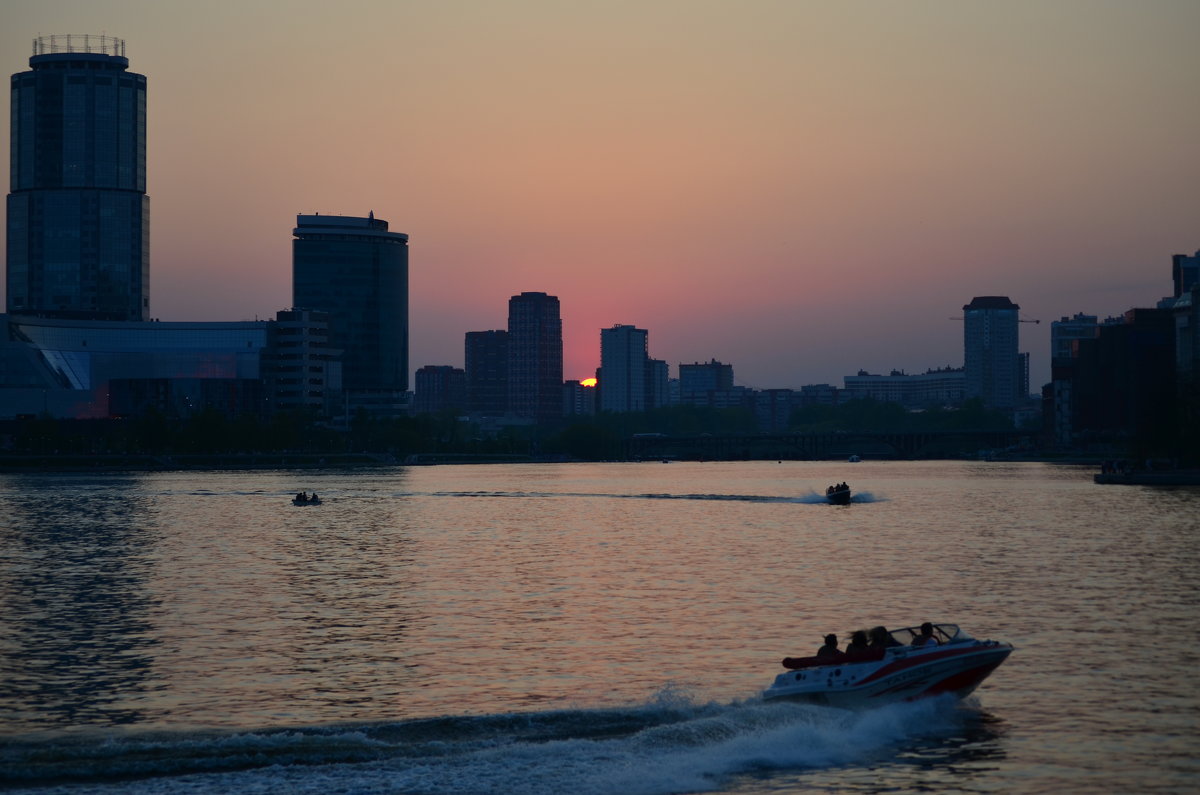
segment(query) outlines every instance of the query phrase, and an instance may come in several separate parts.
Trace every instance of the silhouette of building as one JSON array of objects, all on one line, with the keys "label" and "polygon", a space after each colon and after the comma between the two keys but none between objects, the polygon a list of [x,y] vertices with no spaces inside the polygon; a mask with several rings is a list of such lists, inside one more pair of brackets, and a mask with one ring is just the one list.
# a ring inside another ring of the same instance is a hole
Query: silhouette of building
[{"label": "silhouette of building", "polygon": [[337,413],[341,399],[341,352],[329,345],[329,315],[323,311],[291,309],[277,312],[275,321],[268,325],[267,345],[262,353],[262,377],[270,404],[267,413],[295,411],[310,412],[323,416]]},{"label": "silhouette of building", "polygon": [[415,376],[415,389],[413,408],[413,413],[439,413],[446,410],[464,410],[466,405],[466,378],[464,370],[447,365],[428,365],[417,369]]},{"label": "silhouette of building", "polygon": [[465,347],[466,407],[469,414],[476,416],[502,416],[507,412],[508,400],[508,330],[489,330],[487,331],[467,332],[465,336]]},{"label": "silhouette of building", "polygon": [[329,345],[343,352],[342,379],[348,411],[362,409],[374,415],[395,416],[406,412],[408,381],[408,235],[388,231],[388,223],[371,214],[367,218],[346,216],[298,215],[293,242],[293,307],[325,311],[329,316]]},{"label": "silhouette of building", "polygon": [[889,375],[871,374],[861,370],[854,376],[844,376],[844,387],[841,400],[871,399],[883,402],[898,403],[910,409],[919,409],[933,407],[955,407],[963,404],[965,389],[965,373],[963,368],[931,368],[924,373],[908,374],[894,369]]},{"label": "silhouette of building", "polygon": [[706,363],[679,364],[679,379],[680,403],[685,404],[723,408],[742,405],[746,390],[735,387],[732,366],[713,359]]},{"label": "silhouette of building", "polygon": [[980,398],[987,407],[999,409],[1013,409],[1028,397],[1021,392],[1022,386],[1022,362],[1018,354],[1019,306],[1006,297],[996,296],[976,297],[964,308],[965,397]]},{"label": "silhouette of building", "polygon": [[76,34],[37,37],[28,70],[11,77],[10,193],[7,198],[7,309],[10,314],[81,320],[139,321],[149,319],[149,201],[146,191],[146,77],[129,71],[124,41],[108,36]]},{"label": "silhouette of building", "polygon": [[542,292],[524,292],[510,298],[508,326],[508,412],[519,418],[530,419],[537,423],[551,422],[562,418],[563,351],[562,342],[562,324],[558,298]]},{"label": "silhouette of building", "polygon": [[1072,425],[1076,443],[1105,442],[1143,446],[1148,449],[1164,449],[1173,437],[1176,375],[1174,314],[1170,309],[1135,308],[1127,311],[1121,322],[1102,324],[1096,338],[1079,340],[1073,376]]},{"label": "silhouette of building", "polygon": [[664,360],[650,358],[647,362],[647,410],[670,405],[669,376],[669,364]]},{"label": "silhouette of building", "polygon": [[1072,412],[1075,368],[1078,361],[1079,345],[1081,340],[1093,340],[1098,336],[1100,328],[1097,316],[1078,313],[1072,317],[1064,317],[1051,323],[1051,381],[1050,386],[1053,410],[1049,417],[1048,437],[1056,444],[1069,447],[1073,442],[1074,434]]},{"label": "silhouette of building", "polygon": [[1193,287],[1200,283],[1200,249],[1192,256],[1178,254],[1172,256],[1172,275],[1174,291],[1174,297],[1178,298],[1191,291]]},{"label": "silhouette of building", "polygon": [[596,414],[596,399],[597,387],[584,385],[578,380],[566,380],[563,386],[563,412],[565,416],[589,416]]},{"label": "silhouette of building", "polygon": [[601,329],[601,363],[598,379],[600,390],[600,410],[616,412],[646,411],[649,385],[648,331],[631,325],[618,324],[606,329]]}]

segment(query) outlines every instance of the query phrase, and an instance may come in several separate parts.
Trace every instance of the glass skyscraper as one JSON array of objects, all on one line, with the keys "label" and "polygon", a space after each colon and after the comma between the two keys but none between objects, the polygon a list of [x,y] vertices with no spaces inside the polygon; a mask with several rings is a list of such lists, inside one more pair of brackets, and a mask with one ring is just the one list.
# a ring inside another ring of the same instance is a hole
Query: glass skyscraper
[{"label": "glass skyscraper", "polygon": [[74,34],[35,38],[30,70],[11,75],[10,193],[7,198],[7,311],[12,314],[64,319],[137,321],[149,319],[149,200],[146,194],[146,76],[129,72],[124,41],[107,36]]},{"label": "glass skyscraper", "polygon": [[342,351],[342,382],[351,403],[369,409],[375,403],[382,409],[394,405],[397,394],[408,390],[408,235],[388,231],[388,222],[370,215],[366,218],[345,216],[299,215],[293,234],[293,307],[326,311],[329,315],[329,346]]}]

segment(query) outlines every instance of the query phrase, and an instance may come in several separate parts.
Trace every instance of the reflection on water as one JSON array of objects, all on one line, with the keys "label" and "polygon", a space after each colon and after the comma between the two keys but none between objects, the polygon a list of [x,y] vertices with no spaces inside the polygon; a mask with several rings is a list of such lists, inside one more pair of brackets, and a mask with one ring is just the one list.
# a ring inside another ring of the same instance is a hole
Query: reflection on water
[{"label": "reflection on water", "polygon": [[[279,764],[223,783],[226,790],[309,788],[293,767],[379,759],[379,768],[336,771],[345,790],[428,791],[432,780],[452,791],[499,791],[521,780],[529,791],[615,791],[612,781],[634,782],[647,794],[687,791],[1085,791],[1098,788],[1184,790],[1198,779],[1194,751],[1198,691],[1191,686],[1200,636],[1200,489],[1098,488],[1080,468],[976,462],[859,463],[853,466],[855,504],[833,508],[819,496],[827,483],[847,479],[837,463],[472,466],[357,471],[0,476],[0,610],[0,734],[30,742],[18,752],[37,759],[53,750],[85,767],[97,754],[87,731],[116,733],[104,768],[144,776],[142,753],[175,771],[239,770],[247,755]],[[808,656],[827,633],[927,620],[958,623],[976,637],[1012,641],[1017,649],[964,709],[884,710],[865,715],[766,705],[758,698],[785,656]],[[473,738],[447,746],[420,739],[433,726]],[[289,500],[300,489],[321,493],[323,506],[294,507]],[[662,706],[663,693],[685,693],[680,705]],[[624,730],[600,730],[613,714]]]},{"label": "reflection on water", "polygon": [[0,531],[3,566],[3,607],[5,618],[0,630],[0,689],[14,698],[2,701],[4,719],[53,725],[134,723],[141,719],[138,696],[162,685],[153,680],[154,649],[161,641],[154,635],[151,615],[157,605],[148,587],[152,575],[150,557],[158,538],[150,499],[141,494],[137,477],[108,476],[101,485],[84,480],[72,483],[36,478],[8,478],[3,501],[4,527]]}]

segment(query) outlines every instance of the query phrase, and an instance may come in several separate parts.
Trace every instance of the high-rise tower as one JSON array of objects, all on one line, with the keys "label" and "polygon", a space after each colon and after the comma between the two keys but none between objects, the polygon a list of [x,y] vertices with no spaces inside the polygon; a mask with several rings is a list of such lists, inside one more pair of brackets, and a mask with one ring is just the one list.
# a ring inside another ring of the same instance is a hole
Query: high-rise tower
[{"label": "high-rise tower", "polygon": [[299,215],[293,234],[293,304],[296,308],[315,309],[329,313],[329,345],[343,352],[342,382],[351,408],[360,407],[376,413],[389,413],[397,409],[408,386],[408,235],[388,231],[388,222],[374,218],[373,213],[366,217]]},{"label": "high-rise tower", "polygon": [[965,397],[970,398],[981,398],[988,408],[1013,409],[1022,397],[1022,361],[1018,354],[1019,306],[1004,296],[974,297],[970,304],[964,306],[964,343]]},{"label": "high-rise tower", "polygon": [[600,411],[625,412],[643,411],[650,407],[647,403],[649,366],[648,345],[648,331],[631,325],[619,324],[601,331]]},{"label": "high-rise tower", "polygon": [[12,314],[88,320],[146,320],[149,316],[149,201],[146,192],[146,77],[129,71],[123,40],[101,35],[70,34],[35,38],[29,70],[11,75],[10,193],[7,198],[7,310]]},{"label": "high-rise tower", "polygon": [[508,409],[514,416],[532,419],[540,423],[561,419],[563,412],[562,401],[563,363],[562,325],[558,298],[541,292],[524,292],[510,298],[508,329]]}]

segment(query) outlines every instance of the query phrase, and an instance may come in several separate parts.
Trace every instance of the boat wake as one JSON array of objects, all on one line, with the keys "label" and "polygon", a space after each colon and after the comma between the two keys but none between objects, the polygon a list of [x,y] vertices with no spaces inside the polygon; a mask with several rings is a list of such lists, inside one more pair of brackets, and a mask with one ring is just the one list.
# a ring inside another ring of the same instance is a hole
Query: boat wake
[{"label": "boat wake", "polygon": [[[886,498],[875,495],[868,491],[853,491],[850,500],[851,504],[870,503],[885,501]],[[827,497],[824,493],[818,493],[814,491],[810,493],[791,500],[792,501],[807,504],[813,504],[828,505],[829,501]]]},{"label": "boat wake", "polygon": [[[685,494],[658,493],[622,494],[598,493],[533,492],[510,492],[474,491],[472,492],[440,492],[424,494],[408,494],[399,496],[522,498],[588,498],[654,500],[685,500],[732,501],[770,503],[828,504],[826,497],[815,492],[799,496],[747,495],[739,494],[701,494],[697,493]],[[869,492],[855,492],[851,499],[851,503],[867,503],[881,501]]]},{"label": "boat wake", "polygon": [[92,791],[200,793],[235,792],[239,793],[361,791],[384,793],[476,793],[480,792],[665,794],[720,789],[738,776],[769,770],[809,770],[884,759],[913,741],[959,734],[970,713],[951,699],[934,699],[855,712],[803,704],[750,701],[725,705],[694,705],[672,693],[645,706],[622,709],[573,710],[416,720],[361,725],[229,733],[168,733],[8,742],[0,750],[0,788],[36,788],[38,793]]}]

